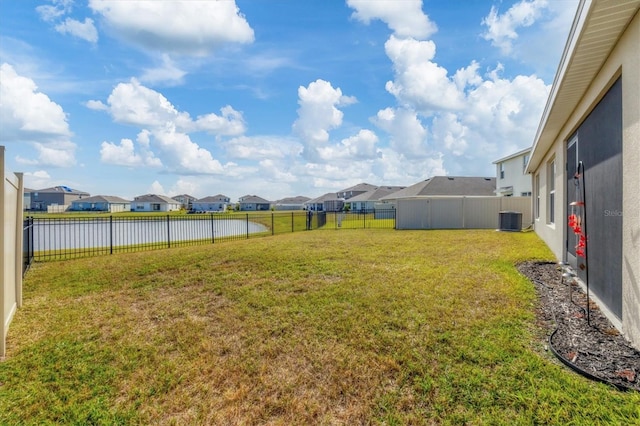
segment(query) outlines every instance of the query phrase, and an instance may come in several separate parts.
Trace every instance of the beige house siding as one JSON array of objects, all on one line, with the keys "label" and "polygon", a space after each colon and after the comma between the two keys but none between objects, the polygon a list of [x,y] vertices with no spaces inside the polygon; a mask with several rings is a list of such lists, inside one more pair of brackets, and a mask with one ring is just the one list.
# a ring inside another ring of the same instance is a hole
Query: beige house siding
[{"label": "beige house siding", "polygon": [[0,224],[2,224],[2,231],[0,235],[0,347],[0,357],[4,357],[6,353],[6,338],[10,324],[17,309],[21,305],[22,295],[22,227],[23,193],[24,189],[23,182],[23,177],[21,173],[10,173],[5,170],[4,152],[6,147],[0,145],[0,177],[2,177],[2,185],[0,189]]},{"label": "beige house siding", "polygon": [[[548,245],[559,260],[565,258],[566,223],[567,215],[566,204],[567,196],[566,192],[565,155],[568,140],[620,76],[622,80],[622,130],[623,192],[622,283],[622,318],[617,318],[595,297],[600,308],[631,342],[635,347],[640,348],[640,240],[640,170],[640,49],[640,15],[637,11],[575,107],[568,105],[562,107],[571,108],[571,112],[554,139],[550,148],[536,154],[544,156],[530,168],[534,183],[538,174],[540,181],[540,217],[535,220],[535,229],[538,234]],[[555,224],[548,224],[548,199],[547,194],[549,186],[546,169],[548,161],[555,156],[558,167],[555,182],[556,193]],[[534,184],[532,201],[535,203],[536,188]]]},{"label": "beige house siding", "polygon": [[529,156],[531,150],[527,148],[524,152],[496,161],[496,195],[501,196],[525,196],[532,191],[531,175],[525,173],[525,168],[526,164],[524,160]]}]

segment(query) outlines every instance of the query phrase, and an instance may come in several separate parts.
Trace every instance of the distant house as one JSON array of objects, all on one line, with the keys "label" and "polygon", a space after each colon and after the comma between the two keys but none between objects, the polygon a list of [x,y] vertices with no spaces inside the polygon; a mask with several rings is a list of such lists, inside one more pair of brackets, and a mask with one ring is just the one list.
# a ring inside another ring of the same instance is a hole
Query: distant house
[{"label": "distant house", "polygon": [[636,348],[640,348],[640,175],[638,168],[640,161],[640,1],[589,1],[581,0],[535,137],[527,172],[533,175],[533,193],[534,229],[558,259],[571,265],[599,308]]},{"label": "distant house", "polygon": [[376,205],[380,205],[381,198],[406,188],[403,186],[381,186],[355,196],[349,199],[350,209],[353,212],[374,212]]},{"label": "distant house", "polygon": [[191,210],[192,204],[192,202],[197,200],[197,198],[187,194],[183,194],[172,197],[172,198],[177,201],[181,204],[181,208],[185,210]]},{"label": "distant house", "polygon": [[327,193],[323,195],[305,202],[305,209],[311,211],[342,211],[344,207],[344,200],[338,198],[336,193]]},{"label": "distant house", "polygon": [[181,204],[177,201],[166,196],[154,194],[146,194],[134,198],[134,199],[131,203],[131,211],[138,212],[162,212],[179,211],[181,208]]},{"label": "distant house", "polygon": [[496,186],[495,193],[499,196],[531,196],[532,186],[531,174],[525,173],[530,156],[531,148],[528,148],[497,160],[492,164],[496,164]]},{"label": "distant house", "polygon": [[281,199],[274,202],[274,210],[301,210],[305,209],[305,203],[311,199],[309,197],[301,196],[294,197],[290,197]]},{"label": "distant house", "polygon": [[72,201],[70,210],[77,211],[88,211],[111,212],[113,213],[127,211],[131,211],[131,202],[116,196],[105,196],[99,195]]},{"label": "distant house", "polygon": [[24,188],[23,195],[23,209],[26,210],[30,210],[31,208],[31,192],[35,191],[29,188]]},{"label": "distant house", "polygon": [[240,211],[269,211],[271,203],[267,200],[255,195],[245,195],[239,199],[239,207]]},{"label": "distant house", "polygon": [[394,200],[411,197],[422,196],[495,196],[495,192],[496,178],[490,177],[435,176],[388,195],[381,198],[382,201]]},{"label": "distant house", "polygon": [[374,190],[379,187],[366,183],[361,183],[356,185],[339,191],[335,194],[337,199],[348,200],[358,195]]},{"label": "distant house", "polygon": [[230,198],[225,195],[219,194],[214,196],[209,196],[193,201],[191,205],[191,211],[196,212],[222,212],[226,211],[231,204]]},{"label": "distant house", "polygon": [[72,202],[90,196],[89,193],[70,188],[66,186],[56,186],[54,187],[36,190],[31,192],[31,210],[42,211],[47,211],[49,207],[54,206],[64,210],[66,206],[70,206]]}]

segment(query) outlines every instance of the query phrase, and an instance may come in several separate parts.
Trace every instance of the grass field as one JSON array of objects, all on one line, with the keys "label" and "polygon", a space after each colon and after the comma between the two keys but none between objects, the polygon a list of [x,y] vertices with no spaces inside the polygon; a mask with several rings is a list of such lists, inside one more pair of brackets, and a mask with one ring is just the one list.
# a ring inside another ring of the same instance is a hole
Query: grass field
[{"label": "grass field", "polygon": [[0,424],[349,424],[576,424],[640,424],[640,393],[623,393],[590,381],[562,367],[543,349],[544,341],[535,324],[535,293],[532,285],[516,271],[513,264],[528,259],[551,259],[551,254],[533,233],[501,233],[493,231],[460,231],[329,230],[297,233],[211,245],[34,264],[24,282],[24,303],[10,326],[7,357],[0,365]]}]

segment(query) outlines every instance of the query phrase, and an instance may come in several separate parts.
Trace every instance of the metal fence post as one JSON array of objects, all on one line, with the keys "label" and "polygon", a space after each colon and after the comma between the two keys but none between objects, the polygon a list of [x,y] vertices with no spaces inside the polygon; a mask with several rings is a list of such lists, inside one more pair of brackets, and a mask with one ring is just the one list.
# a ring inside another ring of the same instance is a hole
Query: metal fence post
[{"label": "metal fence post", "polygon": [[294,232],[294,214],[295,213],[291,212],[291,232]]},{"label": "metal fence post", "polygon": [[211,222],[211,228],[212,244],[216,243],[215,242],[215,230],[214,221],[214,217],[213,213],[210,214]]},{"label": "metal fence post", "polygon": [[249,239],[249,215],[250,214],[246,213],[246,238]]},{"label": "metal fence post", "polygon": [[274,219],[274,213],[272,212],[271,220],[271,224],[272,234],[273,235],[275,234]]},{"label": "metal fence post", "polygon": [[170,240],[170,215],[167,214],[167,245],[169,249],[171,247]]},{"label": "metal fence post", "polygon": [[110,254],[113,254],[113,215],[110,215],[109,219],[110,229]]}]

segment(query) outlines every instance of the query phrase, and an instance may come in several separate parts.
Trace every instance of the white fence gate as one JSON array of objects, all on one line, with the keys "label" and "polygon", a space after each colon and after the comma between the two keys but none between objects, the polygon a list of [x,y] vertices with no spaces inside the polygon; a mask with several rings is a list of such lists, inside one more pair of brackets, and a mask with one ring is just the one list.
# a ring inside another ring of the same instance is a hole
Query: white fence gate
[{"label": "white fence gate", "polygon": [[23,230],[23,173],[10,173],[5,170],[4,146],[0,146],[0,176],[2,180],[0,187],[0,224],[2,228],[0,235],[0,320],[0,357],[4,357],[6,353],[6,338],[9,326],[17,309],[21,306],[22,298],[22,268],[23,242],[22,238]]},{"label": "white fence gate", "polygon": [[499,229],[500,211],[518,212],[522,214],[522,226],[527,228],[532,222],[532,204],[531,197],[464,196],[429,196],[398,199],[396,205],[396,229]]}]

